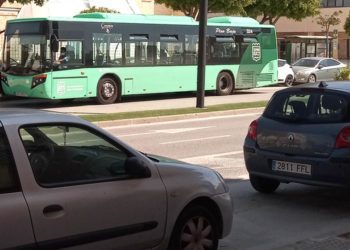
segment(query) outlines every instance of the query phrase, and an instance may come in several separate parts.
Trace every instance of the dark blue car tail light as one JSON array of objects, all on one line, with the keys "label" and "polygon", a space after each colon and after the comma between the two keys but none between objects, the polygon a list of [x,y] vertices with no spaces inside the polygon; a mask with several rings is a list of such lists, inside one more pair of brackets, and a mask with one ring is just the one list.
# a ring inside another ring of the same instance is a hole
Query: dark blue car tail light
[{"label": "dark blue car tail light", "polygon": [[248,129],[248,132],[247,137],[255,141],[257,140],[257,132],[258,124],[257,120],[253,120],[255,121],[252,121]]},{"label": "dark blue car tail light", "polygon": [[350,126],[347,126],[342,129],[338,135],[336,141],[335,148],[349,148],[350,146]]},{"label": "dark blue car tail light", "polygon": [[32,82],[32,87],[30,88],[34,88],[39,85],[45,83],[47,76],[46,74],[42,74],[34,76]]}]

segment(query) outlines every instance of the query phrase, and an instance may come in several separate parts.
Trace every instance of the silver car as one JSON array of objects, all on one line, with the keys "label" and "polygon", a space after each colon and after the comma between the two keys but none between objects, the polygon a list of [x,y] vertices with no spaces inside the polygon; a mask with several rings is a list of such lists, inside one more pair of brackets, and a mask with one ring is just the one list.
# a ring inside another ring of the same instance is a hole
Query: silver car
[{"label": "silver car", "polygon": [[0,210],[1,216],[0,239],[0,249],[58,249],[62,248],[81,249],[218,249],[218,239],[226,236],[230,232],[233,213],[233,208],[228,188],[221,176],[215,171],[208,168],[192,165],[158,156],[151,156],[138,152],[113,136],[90,123],[76,117],[55,113],[14,109],[12,110],[0,110]]},{"label": "silver car", "polygon": [[337,60],[331,58],[315,57],[305,57],[307,58],[302,58],[295,62],[292,66],[295,76],[295,82],[304,83],[313,83],[317,81],[331,80],[335,80],[336,77],[339,73],[341,69],[347,67],[346,65]]}]

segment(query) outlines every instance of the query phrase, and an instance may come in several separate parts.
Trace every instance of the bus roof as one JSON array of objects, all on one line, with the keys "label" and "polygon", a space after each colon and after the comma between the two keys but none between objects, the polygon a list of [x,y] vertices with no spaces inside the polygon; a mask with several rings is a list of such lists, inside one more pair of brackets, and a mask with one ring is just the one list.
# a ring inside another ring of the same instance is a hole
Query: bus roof
[{"label": "bus roof", "polygon": [[[102,13],[96,12],[94,13],[84,13],[76,15],[73,17],[54,17],[32,18],[23,18],[8,20],[8,23],[14,23],[30,21],[53,21],[94,22],[103,22],[132,23],[162,24],[187,25],[196,25],[199,23],[191,17],[183,16],[151,15],[135,14],[131,15],[127,14],[111,13]],[[270,25],[262,25],[254,19],[247,17],[242,17],[223,16],[219,17],[208,18],[208,25],[212,26],[215,25],[225,25],[243,27],[273,27]]]},{"label": "bus roof", "polygon": [[271,25],[267,25],[261,24],[256,20],[252,18],[248,17],[232,16],[218,16],[220,17],[216,17],[210,18],[208,20],[208,25],[214,24],[216,25],[220,24],[225,25],[229,25],[241,27],[274,27]]},{"label": "bus roof", "polygon": [[105,22],[130,23],[136,23],[159,24],[167,24],[190,25],[196,25],[197,23],[192,17],[182,16],[175,16],[157,15],[129,14],[107,13],[102,13],[97,12],[93,13],[84,13],[76,15],[72,17],[54,17],[32,18],[23,18],[8,20],[8,23],[13,23],[31,21],[62,21],[85,22]]}]

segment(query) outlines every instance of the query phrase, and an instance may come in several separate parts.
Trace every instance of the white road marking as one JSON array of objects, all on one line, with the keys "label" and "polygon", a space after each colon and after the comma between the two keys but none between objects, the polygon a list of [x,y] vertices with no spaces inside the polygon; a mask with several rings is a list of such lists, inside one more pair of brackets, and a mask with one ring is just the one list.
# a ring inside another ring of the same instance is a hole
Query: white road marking
[{"label": "white road marking", "polygon": [[241,114],[232,115],[218,116],[207,117],[203,118],[185,119],[173,121],[154,122],[150,123],[134,124],[123,125],[115,126],[111,126],[103,127],[104,129],[109,130],[117,129],[121,128],[140,127],[152,126],[161,125],[171,124],[186,123],[191,123],[201,121],[213,120],[220,119],[226,119],[244,117],[254,116],[261,115],[261,112],[257,113],[256,111],[255,113]]},{"label": "white road marking", "polygon": [[127,134],[117,135],[118,139],[120,137],[129,137],[136,136],[147,135],[154,134],[157,132],[153,131],[151,132],[138,133],[132,134]]},{"label": "white road marking", "polygon": [[182,140],[166,142],[160,143],[160,145],[174,144],[178,143],[189,142],[198,141],[209,140],[222,138],[231,137],[231,135],[222,135],[222,136],[206,137],[194,139]]},{"label": "white road marking", "polygon": [[172,129],[156,130],[148,132],[139,133],[129,134],[123,134],[116,136],[119,137],[128,137],[137,136],[154,134],[159,133],[172,134],[188,132],[198,130],[210,128],[215,127],[213,126],[209,126],[207,127],[198,127],[186,128]]},{"label": "white road marking", "polygon": [[196,127],[186,128],[170,129],[159,130],[155,130],[155,132],[160,133],[173,134],[187,132],[198,130],[212,128],[216,126],[208,126],[206,127]]},{"label": "white road marking", "polygon": [[249,180],[249,176],[250,175],[247,174],[243,175],[235,177],[235,179],[238,179]]},{"label": "white road marking", "polygon": [[233,151],[231,152],[222,153],[207,155],[205,155],[192,157],[181,159],[181,161],[192,161],[205,158],[210,158],[226,156],[231,155],[241,154],[244,152],[242,151]]}]

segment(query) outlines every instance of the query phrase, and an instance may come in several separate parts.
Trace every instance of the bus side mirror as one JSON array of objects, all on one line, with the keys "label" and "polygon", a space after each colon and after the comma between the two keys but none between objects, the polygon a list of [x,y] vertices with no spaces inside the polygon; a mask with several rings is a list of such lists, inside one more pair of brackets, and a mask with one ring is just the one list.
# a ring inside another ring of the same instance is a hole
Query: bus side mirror
[{"label": "bus side mirror", "polygon": [[54,52],[58,52],[59,47],[59,43],[57,38],[56,35],[52,34],[54,35],[51,35],[50,42],[51,51]]}]

